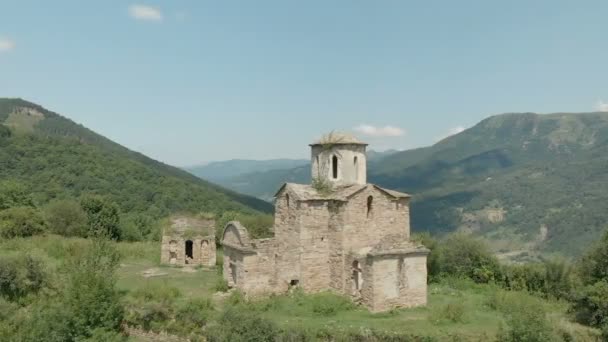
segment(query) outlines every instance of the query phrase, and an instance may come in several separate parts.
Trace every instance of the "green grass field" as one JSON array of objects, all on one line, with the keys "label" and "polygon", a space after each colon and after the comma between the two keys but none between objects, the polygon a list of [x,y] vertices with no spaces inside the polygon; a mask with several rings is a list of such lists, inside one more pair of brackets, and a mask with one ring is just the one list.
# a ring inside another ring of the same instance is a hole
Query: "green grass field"
[{"label": "green grass field", "polygon": [[[291,295],[273,296],[248,302],[246,307],[282,327],[293,327],[310,331],[326,329],[334,331],[360,331],[370,329],[380,331],[406,333],[417,336],[429,336],[444,340],[493,340],[499,330],[505,323],[505,316],[495,303],[498,294],[505,292],[495,286],[474,284],[470,281],[453,279],[429,285],[429,303],[427,307],[395,310],[383,313],[373,314],[363,308],[352,305],[348,300],[329,293],[306,295],[297,292]],[[221,276],[215,269],[170,267],[159,265],[160,244],[151,242],[118,243],[117,247],[122,256],[121,264],[118,270],[118,286],[128,299],[136,292],[150,287],[170,289],[176,293],[176,302],[184,303],[196,299],[213,297],[215,284]],[[61,261],[68,256],[76,254],[87,246],[89,242],[83,239],[72,239],[55,236],[47,236],[0,241],[0,254],[6,254],[27,251],[47,261],[51,267],[60,267]],[[573,323],[568,320],[566,303],[539,299],[524,293],[509,293],[524,301],[536,301],[545,308],[552,326],[561,331],[567,331],[579,341],[595,341],[596,331]],[[214,315],[218,315],[223,305],[215,301]]]}]

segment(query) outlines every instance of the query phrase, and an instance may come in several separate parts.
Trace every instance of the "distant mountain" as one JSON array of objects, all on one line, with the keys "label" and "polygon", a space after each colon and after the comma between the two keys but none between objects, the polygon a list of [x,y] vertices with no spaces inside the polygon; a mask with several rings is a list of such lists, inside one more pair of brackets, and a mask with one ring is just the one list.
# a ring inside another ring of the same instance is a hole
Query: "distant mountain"
[{"label": "distant mountain", "polygon": [[310,161],[306,159],[282,159],[260,160],[252,160],[234,159],[232,160],[212,162],[201,165],[188,167],[184,167],[185,170],[201,178],[212,181],[225,180],[245,174],[259,172],[263,172],[280,169],[288,169],[293,168],[307,164]]},{"label": "distant mountain", "polygon": [[124,212],[144,213],[157,218],[174,212],[183,211],[199,212],[203,211],[216,212],[231,210],[242,212],[269,212],[273,209],[269,203],[225,189],[196,177],[187,172],[162,163],[130,150],[60,115],[33,103],[18,99],[0,98],[0,180],[13,180],[25,184],[31,191],[39,204],[43,204],[55,198],[77,197],[85,193],[101,194],[115,201]]},{"label": "distant mountain", "polygon": [[[309,183],[311,179],[309,160],[300,160],[278,159],[279,160],[257,161],[230,161],[213,163],[217,165],[210,168],[205,168],[205,172],[189,169],[194,174],[206,179],[238,192],[256,197],[271,202],[275,193],[284,182],[305,183]],[[390,150],[379,152],[371,150],[368,153],[368,159],[369,163],[375,163],[399,151],[395,150]],[[221,177],[222,172],[215,173],[216,170],[224,170],[233,175],[226,177]],[[231,165],[237,165],[234,168],[230,168]],[[238,172],[238,170],[244,170],[244,172]],[[295,166],[288,166],[295,163]],[[206,178],[203,173],[207,174]]]},{"label": "distant mountain", "polygon": [[[412,225],[415,230],[442,233],[461,230],[484,236],[493,242],[495,249],[509,255],[524,257],[528,253],[558,253],[566,255],[576,255],[597,238],[600,231],[608,226],[608,212],[604,209],[608,199],[608,113],[561,113],[541,115],[532,113],[509,113],[490,117],[463,132],[440,141],[433,146],[392,153],[382,158],[374,158],[371,151],[368,166],[368,180],[385,187],[407,192],[413,194],[412,213]],[[284,181],[306,183],[310,181],[309,164],[294,168],[245,174],[220,182],[224,186],[268,200]]]}]

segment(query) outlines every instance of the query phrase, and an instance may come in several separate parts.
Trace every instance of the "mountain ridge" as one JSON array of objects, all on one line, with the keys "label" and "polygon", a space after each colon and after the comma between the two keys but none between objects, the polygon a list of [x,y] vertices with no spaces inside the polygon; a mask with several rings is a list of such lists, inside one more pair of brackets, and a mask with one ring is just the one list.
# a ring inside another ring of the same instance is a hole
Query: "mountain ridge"
[{"label": "mountain ridge", "polygon": [[[52,153],[60,159],[64,157],[60,150],[53,150],[53,146],[43,146],[47,144],[60,146],[74,154],[76,158],[69,159],[71,163],[83,162],[78,158],[88,158],[85,152],[117,167],[124,167],[137,175],[161,182],[164,193],[158,195],[171,197],[177,194],[168,194],[175,190],[184,191],[173,199],[185,203],[169,203],[167,198],[162,200],[161,208],[178,210],[182,209],[195,210],[196,205],[188,197],[187,187],[191,187],[201,206],[200,211],[206,208],[213,208],[215,204],[208,202],[214,198],[222,205],[237,210],[268,212],[272,211],[271,205],[252,197],[240,194],[203,180],[185,171],[158,161],[118,144],[71,120],[34,103],[21,99],[0,98],[0,123],[9,128],[12,133],[5,143],[14,155],[1,154],[7,164],[20,162],[19,166],[24,169],[29,177],[21,177],[4,168],[0,168],[6,178],[21,178],[26,182],[31,182],[38,174],[28,169],[34,158],[45,159],[44,153]],[[82,170],[92,172],[94,167],[103,168],[106,174],[99,174],[90,181],[104,180],[103,187],[115,194],[123,189],[116,189],[105,185],[120,181],[111,176],[129,177],[100,163],[99,165],[89,165],[91,169]],[[49,169],[59,172],[59,168],[71,167],[75,168],[79,165],[57,165],[55,160],[46,159],[48,165],[44,165],[42,171]],[[145,189],[132,189],[135,196],[145,197]],[[136,201],[153,203],[157,200],[141,198]],[[58,181],[60,187],[73,190],[69,185]],[[18,150],[27,150],[29,154],[18,155]],[[85,186],[84,181],[76,179],[79,185]],[[54,174],[53,178],[60,179],[62,175]],[[28,151],[27,139],[33,150]],[[132,182],[143,181],[140,185],[144,185],[146,181],[138,179]],[[123,193],[121,202],[128,201]],[[153,189],[156,184],[147,184]],[[33,152],[41,155],[30,156]],[[17,160],[7,160],[18,156]],[[171,191],[170,184],[176,188]],[[80,193],[81,188],[75,192]]]}]

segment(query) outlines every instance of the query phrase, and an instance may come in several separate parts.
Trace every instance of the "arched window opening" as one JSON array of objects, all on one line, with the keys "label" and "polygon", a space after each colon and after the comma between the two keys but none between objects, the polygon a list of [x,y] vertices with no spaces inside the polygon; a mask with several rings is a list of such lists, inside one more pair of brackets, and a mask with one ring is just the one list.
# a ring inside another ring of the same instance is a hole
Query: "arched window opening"
[{"label": "arched window opening", "polygon": [[332,173],[333,179],[337,179],[338,177],[338,160],[337,156],[334,155],[332,158]]},{"label": "arched window opening", "polygon": [[285,198],[286,202],[286,206],[288,210],[290,207],[290,198],[288,194],[286,194]]},{"label": "arched window opening", "polygon": [[187,240],[185,243],[185,249],[186,259],[186,263],[188,263],[188,259],[193,259],[193,243],[191,240]]},{"label": "arched window opening", "polygon": [[367,199],[367,218],[368,216],[369,218],[373,211],[373,196],[369,196]]},{"label": "arched window opening", "polygon": [[358,181],[359,179],[359,173],[358,162],[358,158],[356,155],[353,160],[354,167],[355,173],[355,180]]}]

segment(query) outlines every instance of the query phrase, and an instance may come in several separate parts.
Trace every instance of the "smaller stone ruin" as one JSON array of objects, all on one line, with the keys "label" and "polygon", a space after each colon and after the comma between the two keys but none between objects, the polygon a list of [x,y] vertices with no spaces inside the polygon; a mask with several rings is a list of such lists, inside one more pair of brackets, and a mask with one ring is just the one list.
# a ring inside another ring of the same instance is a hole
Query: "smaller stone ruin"
[{"label": "smaller stone ruin", "polygon": [[161,264],[184,266],[199,265],[211,267],[215,266],[216,262],[215,227],[215,220],[193,216],[180,215],[171,217],[168,223],[163,229],[163,233],[161,247]]}]

